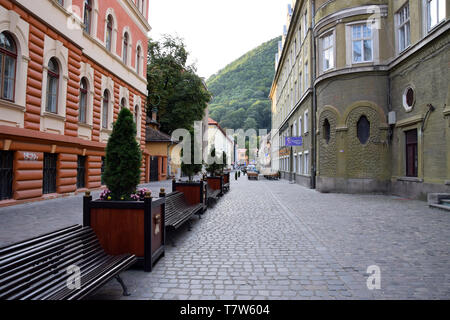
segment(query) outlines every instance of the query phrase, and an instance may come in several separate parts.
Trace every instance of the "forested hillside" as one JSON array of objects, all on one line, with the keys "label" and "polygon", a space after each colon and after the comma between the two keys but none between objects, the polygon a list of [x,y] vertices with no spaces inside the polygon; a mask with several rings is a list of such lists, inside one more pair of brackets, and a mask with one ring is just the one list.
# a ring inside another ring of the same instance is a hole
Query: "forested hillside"
[{"label": "forested hillside", "polygon": [[219,122],[222,127],[236,129],[242,128],[267,129],[271,129],[271,103],[268,98],[274,74],[274,65],[275,55],[277,51],[277,44],[280,38],[275,38],[254,49],[230,64],[207,80],[207,84],[209,91],[213,94],[213,99],[209,106],[210,117]]}]

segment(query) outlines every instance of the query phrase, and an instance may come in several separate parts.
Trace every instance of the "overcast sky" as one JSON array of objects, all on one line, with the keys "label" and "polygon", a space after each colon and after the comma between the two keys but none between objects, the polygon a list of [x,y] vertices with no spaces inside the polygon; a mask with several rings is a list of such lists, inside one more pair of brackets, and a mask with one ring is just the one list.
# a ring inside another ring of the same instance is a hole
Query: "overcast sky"
[{"label": "overcast sky", "polygon": [[155,39],[159,39],[162,34],[177,35],[184,38],[187,48],[191,55],[190,62],[195,62],[197,66],[199,75],[206,78],[215,73],[237,58],[266,41],[281,35],[283,26],[286,22],[287,6],[288,0],[149,0],[149,21],[152,28],[150,36]]}]

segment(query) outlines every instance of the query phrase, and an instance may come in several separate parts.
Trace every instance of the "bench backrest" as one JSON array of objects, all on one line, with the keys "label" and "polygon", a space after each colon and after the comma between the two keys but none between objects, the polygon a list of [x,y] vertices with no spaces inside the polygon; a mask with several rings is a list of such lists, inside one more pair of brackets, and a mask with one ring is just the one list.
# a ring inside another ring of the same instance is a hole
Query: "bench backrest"
[{"label": "bench backrest", "polygon": [[166,215],[166,219],[170,218],[173,215],[180,211],[181,211],[189,206],[186,201],[184,197],[184,193],[176,191],[167,195],[166,194],[165,201]]},{"label": "bench backrest", "polygon": [[31,299],[54,292],[65,288],[67,279],[72,275],[67,272],[67,267],[76,266],[80,268],[86,268],[93,265],[100,256],[107,256],[101,247],[96,235],[91,228],[78,226],[65,229],[4,248],[0,249],[0,299]]}]

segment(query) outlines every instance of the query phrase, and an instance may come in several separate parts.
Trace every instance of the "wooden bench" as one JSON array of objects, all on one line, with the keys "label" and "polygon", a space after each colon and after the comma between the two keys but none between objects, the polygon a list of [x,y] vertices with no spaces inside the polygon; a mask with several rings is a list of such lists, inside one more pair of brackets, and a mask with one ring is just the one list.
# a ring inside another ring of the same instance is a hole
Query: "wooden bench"
[{"label": "wooden bench", "polygon": [[193,205],[189,205],[186,201],[183,193],[176,191],[165,196],[165,226],[169,228],[177,229],[186,222],[188,222],[189,230],[191,230],[190,219],[194,214],[200,214],[204,206],[200,203]]},{"label": "wooden bench", "polygon": [[[5,247],[0,249],[0,300],[79,300],[93,293],[111,279],[116,278],[122,287],[124,295],[129,295],[126,287],[118,274],[136,263],[136,256],[128,254],[114,256],[106,254],[100,245],[96,235],[90,227],[84,227],[76,225]],[[77,281],[72,281],[76,275],[69,270],[79,270],[80,279],[78,287]]]},{"label": "wooden bench", "polygon": [[220,196],[220,190],[218,189],[215,190],[210,187],[208,183],[207,186],[207,200],[208,206],[210,206],[217,201]]}]

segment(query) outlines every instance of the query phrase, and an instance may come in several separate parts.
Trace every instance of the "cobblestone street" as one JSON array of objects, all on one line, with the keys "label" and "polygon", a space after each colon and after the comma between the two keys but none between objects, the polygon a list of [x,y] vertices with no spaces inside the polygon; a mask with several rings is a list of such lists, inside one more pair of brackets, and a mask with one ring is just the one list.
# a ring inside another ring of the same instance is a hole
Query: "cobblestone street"
[{"label": "cobblestone street", "polygon": [[[133,269],[122,274],[132,296],[122,298],[120,285],[112,280],[91,299],[98,299],[450,299],[450,216],[445,212],[428,208],[427,203],[388,196],[370,195],[323,194],[283,181],[249,181],[242,176],[237,183],[233,178],[230,191],[212,208],[207,211],[201,220],[193,218],[192,231],[183,228],[173,235],[176,246],[167,245],[165,257],[158,262],[151,273]],[[0,246],[69,225],[82,222],[82,196],[64,198],[0,209]],[[381,289],[370,291],[366,285],[366,269],[373,264],[381,268]],[[155,194],[161,186],[169,187],[170,182],[150,185]]]}]

